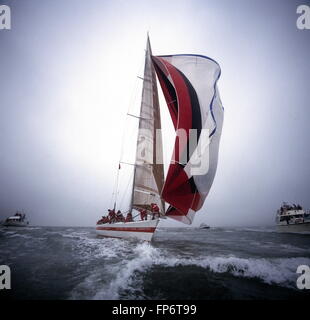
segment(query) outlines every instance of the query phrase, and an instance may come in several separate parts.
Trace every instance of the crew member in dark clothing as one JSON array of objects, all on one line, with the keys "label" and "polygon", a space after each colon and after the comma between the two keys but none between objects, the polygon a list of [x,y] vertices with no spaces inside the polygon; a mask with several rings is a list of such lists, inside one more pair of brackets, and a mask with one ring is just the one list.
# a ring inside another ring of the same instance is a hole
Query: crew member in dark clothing
[{"label": "crew member in dark clothing", "polygon": [[145,209],[141,209],[139,210],[140,212],[140,216],[142,221],[145,220],[147,220],[147,211]]},{"label": "crew member in dark clothing", "polygon": [[133,222],[133,219],[132,214],[133,213],[129,212],[126,217],[125,222]]},{"label": "crew member in dark clothing", "polygon": [[151,203],[152,216],[152,220],[154,220],[156,217],[159,218],[159,208],[157,204],[155,203]]}]

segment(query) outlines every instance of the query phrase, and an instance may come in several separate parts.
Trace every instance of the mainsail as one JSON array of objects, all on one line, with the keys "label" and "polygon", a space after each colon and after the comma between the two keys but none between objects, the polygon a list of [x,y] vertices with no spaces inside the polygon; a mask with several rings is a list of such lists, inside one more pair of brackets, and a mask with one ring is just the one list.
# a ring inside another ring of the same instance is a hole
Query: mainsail
[{"label": "mainsail", "polygon": [[164,203],[161,197],[161,193],[164,183],[164,177],[162,147],[161,124],[156,77],[155,71],[151,57],[151,48],[149,39],[148,37],[147,42],[145,61],[143,81],[142,98],[139,119],[139,126],[135,166],[134,172],[132,198],[131,208],[138,209],[142,208],[151,210],[151,203],[156,203],[160,209],[160,213],[164,214],[165,210]]},{"label": "mainsail", "polygon": [[[162,199],[171,205],[165,215],[184,223],[191,224],[194,218],[194,213],[201,208],[213,182],[217,166],[219,143],[222,128],[223,116],[223,110],[217,86],[217,81],[220,76],[220,67],[215,61],[207,57],[199,55],[171,55],[151,57],[164,94],[177,135],[174,148],[174,153],[161,194]],[[195,148],[192,144],[196,140]]]}]

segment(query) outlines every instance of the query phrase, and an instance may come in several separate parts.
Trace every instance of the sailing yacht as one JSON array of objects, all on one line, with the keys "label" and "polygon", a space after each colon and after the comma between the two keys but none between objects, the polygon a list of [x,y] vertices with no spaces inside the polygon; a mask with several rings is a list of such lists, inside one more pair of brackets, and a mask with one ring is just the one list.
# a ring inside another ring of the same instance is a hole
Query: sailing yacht
[{"label": "sailing yacht", "polygon": [[[98,221],[96,225],[97,234],[104,237],[133,238],[147,241],[151,241],[160,219],[168,217],[186,224],[191,224],[197,211],[201,209],[213,182],[217,166],[218,154],[223,118],[223,109],[219,95],[217,84],[221,71],[217,62],[210,58],[202,55],[186,54],[159,56],[153,56],[149,37],[148,36],[145,57],[141,104],[136,145],[136,152],[131,193],[131,200],[127,217],[117,220],[115,216],[116,202],[110,215]],[[161,127],[161,117],[158,94],[157,79],[160,85],[167,104],[176,134],[173,154],[166,177],[164,176],[163,153]],[[146,213],[146,219],[132,219],[138,216],[140,211]]]}]

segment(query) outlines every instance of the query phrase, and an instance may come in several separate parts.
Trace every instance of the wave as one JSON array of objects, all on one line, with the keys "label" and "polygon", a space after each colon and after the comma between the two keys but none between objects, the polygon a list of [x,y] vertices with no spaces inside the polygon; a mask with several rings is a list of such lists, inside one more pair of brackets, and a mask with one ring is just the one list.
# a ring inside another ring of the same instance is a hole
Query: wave
[{"label": "wave", "polygon": [[290,258],[273,258],[269,259],[255,258],[241,258],[233,256],[224,257],[205,256],[207,257],[189,258],[191,259],[181,258],[182,259],[172,258],[164,259],[163,264],[171,267],[176,266],[186,266],[193,265],[204,268],[216,273],[229,273],[237,277],[256,278],[268,284],[275,284],[292,288],[292,287],[296,288],[296,270],[299,265],[310,265],[310,259],[306,257]]},{"label": "wave", "polygon": [[302,252],[309,253],[309,249],[299,247],[288,244],[282,244],[278,246],[280,247],[278,248],[285,249],[287,251],[298,252]]},{"label": "wave", "polygon": [[119,291],[126,291],[128,295],[127,295],[126,299],[135,299],[144,297],[140,284],[142,280],[139,278],[138,273],[143,273],[151,267],[156,264],[160,264],[164,262],[162,258],[158,249],[154,248],[148,243],[143,243],[137,245],[134,249],[135,258],[131,260],[124,261],[121,266],[117,266],[112,269],[112,271],[116,276],[109,284],[107,289],[101,290],[94,295],[93,299],[120,299]]},{"label": "wave", "polygon": [[32,236],[16,233],[13,234],[8,236],[8,238],[13,238],[17,237],[27,239],[33,239],[33,238]]},{"label": "wave", "polygon": [[[256,278],[268,284],[275,284],[287,287],[296,288],[296,270],[299,265],[310,264],[310,258],[287,258],[265,259],[245,259],[232,256],[233,257],[206,257],[199,261],[193,261],[194,264],[208,269],[217,273],[230,273],[237,277]],[[190,261],[185,264],[191,263]]]},{"label": "wave", "polygon": [[255,232],[272,233],[277,233],[277,231],[275,227],[271,227],[270,226],[266,227],[244,227],[236,228],[236,231],[240,232],[241,231]]},{"label": "wave", "polygon": [[1,230],[1,232],[5,235],[15,234],[17,232],[13,231],[9,231]]},{"label": "wave", "polygon": [[[241,258],[233,256],[202,256],[191,258],[176,256],[174,257],[169,255],[168,251],[152,247],[150,244],[146,243],[136,245],[132,252],[133,256],[126,256],[125,249],[127,244],[123,242],[123,248],[116,254],[120,256],[120,262],[113,265],[110,264],[106,267],[102,267],[93,274],[85,278],[83,282],[72,292],[70,299],[83,299],[86,297],[81,295],[82,292],[88,292],[87,299],[147,299],[143,292],[142,282],[146,272],[150,272],[152,267],[156,266],[169,267],[179,267],[196,266],[215,273],[227,273],[237,277],[257,279],[267,284],[272,284],[295,289],[297,276],[295,271],[299,265],[310,265],[310,259],[306,257],[261,259],[255,258]],[[106,246],[97,253],[102,257],[110,258],[115,256],[115,243],[120,249],[121,243],[112,241],[109,250]],[[103,274],[109,276],[103,280],[102,276]],[[97,284],[97,289],[93,286]],[[127,293],[122,296],[122,292]]]}]

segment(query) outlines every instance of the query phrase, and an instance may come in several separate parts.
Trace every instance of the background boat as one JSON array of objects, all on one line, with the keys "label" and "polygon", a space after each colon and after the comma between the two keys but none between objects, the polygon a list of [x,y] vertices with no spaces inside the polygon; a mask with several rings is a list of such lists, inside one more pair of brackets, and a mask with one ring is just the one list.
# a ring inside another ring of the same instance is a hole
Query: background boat
[{"label": "background boat", "polygon": [[29,223],[26,219],[26,215],[24,213],[16,212],[17,213],[13,216],[7,218],[2,224],[2,226],[9,227],[26,227],[30,224]]},{"label": "background boat", "polygon": [[288,203],[284,202],[278,211],[276,216],[277,230],[280,232],[294,232],[292,233],[301,232],[310,232],[310,213],[305,211],[300,205],[289,205]]},{"label": "background boat", "polygon": [[199,229],[210,229],[210,226],[204,223],[201,223],[199,227]]}]

